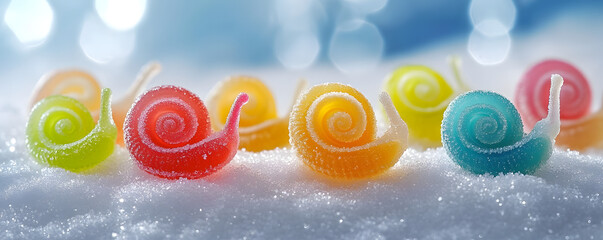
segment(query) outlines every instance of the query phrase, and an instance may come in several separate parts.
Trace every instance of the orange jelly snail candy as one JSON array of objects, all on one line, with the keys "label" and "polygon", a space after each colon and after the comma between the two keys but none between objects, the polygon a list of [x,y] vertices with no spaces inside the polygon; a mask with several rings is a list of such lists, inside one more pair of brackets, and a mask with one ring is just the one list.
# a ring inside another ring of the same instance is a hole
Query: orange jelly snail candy
[{"label": "orange jelly snail candy", "polygon": [[407,140],[408,134],[406,125],[400,117],[387,93],[382,93],[379,97],[392,126],[381,137],[377,138],[377,132],[376,121],[373,109],[367,99],[353,87],[337,83],[329,83],[315,86],[303,94],[295,105],[290,117],[289,128],[291,145],[303,162],[313,170],[334,178],[347,179],[364,178],[380,174],[392,167],[399,159],[407,147]]},{"label": "orange jelly snail candy", "polygon": [[524,75],[516,89],[515,100],[518,110],[524,120],[527,129],[532,129],[535,123],[546,116],[547,110],[547,103],[549,96],[549,92],[547,91],[551,84],[548,78],[552,73],[558,73],[563,77],[565,82],[560,94],[560,108],[561,127],[560,132],[556,139],[556,145],[565,146],[575,150],[585,150],[589,148],[603,148],[603,108],[595,113],[590,113],[590,109],[592,100],[592,91],[588,81],[585,77],[577,68],[566,62],[558,60],[545,60],[530,68]]},{"label": "orange jelly snail candy", "polygon": [[244,93],[239,94],[232,105],[224,130],[212,134],[207,109],[199,97],[193,93],[183,88],[174,86],[161,86],[152,89],[140,96],[127,114],[124,129],[126,146],[131,156],[141,169],[156,176],[169,179],[185,178],[196,179],[212,173],[220,169],[228,163],[236,154],[239,142],[237,130],[241,108],[248,101],[248,96]]},{"label": "orange jelly snail candy", "polygon": [[[232,77],[218,83],[210,92],[207,104],[213,129],[217,131],[223,129],[226,122],[232,101],[236,98],[239,93],[245,91],[249,96],[249,102],[242,108],[241,113],[239,131],[239,137],[240,139],[239,148],[255,152],[289,146],[289,140],[288,127],[290,111],[281,117],[278,117],[276,103],[271,91],[261,80],[252,77],[238,76]],[[300,81],[293,99],[293,104],[307,83],[303,80]]]},{"label": "orange jelly snail candy", "polygon": [[[79,70],[68,70],[61,71],[45,76],[37,83],[32,96],[30,106],[33,107],[33,105],[45,97],[53,95],[63,95],[71,97],[79,101],[91,112],[94,119],[98,119],[101,91],[100,85],[96,79],[86,72]],[[118,144],[123,146],[123,124],[125,116],[135,99],[142,91],[148,83],[160,70],[160,65],[156,63],[151,63],[142,68],[138,76],[124,97],[114,102],[111,106],[113,114],[112,116],[118,130],[116,141]]]}]

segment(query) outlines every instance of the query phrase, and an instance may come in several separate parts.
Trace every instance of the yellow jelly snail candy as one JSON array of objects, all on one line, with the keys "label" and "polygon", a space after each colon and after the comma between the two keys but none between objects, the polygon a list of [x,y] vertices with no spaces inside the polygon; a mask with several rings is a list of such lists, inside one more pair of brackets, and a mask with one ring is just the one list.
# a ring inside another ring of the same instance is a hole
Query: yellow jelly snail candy
[{"label": "yellow jelly snail candy", "polygon": [[387,93],[382,93],[379,97],[392,126],[381,137],[377,138],[377,128],[373,109],[367,99],[353,87],[337,83],[330,83],[315,86],[301,96],[295,105],[291,114],[289,125],[290,140],[294,150],[307,166],[315,171],[334,178],[347,179],[364,178],[379,174],[387,170],[397,162],[406,148],[408,134],[406,125],[397,113],[393,104]]},{"label": "yellow jelly snail candy", "polygon": [[114,149],[117,130],[111,116],[110,100],[111,91],[106,88],[101,90],[100,113],[96,126],[90,113],[83,104],[72,98],[60,95],[55,95],[44,98],[33,107],[26,126],[26,132],[27,146],[30,153],[38,162],[76,172],[88,169],[98,164],[111,155]]},{"label": "yellow jelly snail candy", "polygon": [[[101,88],[97,80],[92,76],[86,72],[78,70],[67,70],[65,71],[60,71],[44,77],[37,83],[32,96],[30,106],[32,106],[43,98],[53,95],[63,95],[71,97],[79,101],[92,113],[93,119],[98,119],[100,102]],[[112,104],[113,120],[117,126],[118,132],[116,142],[123,147],[123,123],[127,112],[136,98],[142,91],[148,83],[159,71],[161,67],[158,63],[151,63],[142,68],[136,79],[124,97],[116,101]]]},{"label": "yellow jelly snail candy", "polygon": [[515,172],[530,174],[537,170],[551,156],[554,142],[560,128],[559,105],[559,97],[563,79],[560,75],[552,74],[551,81],[548,116],[537,123],[529,134],[524,134],[522,121],[518,112],[510,101],[497,93],[484,91],[472,91],[462,95],[453,100],[445,113],[442,125],[442,142],[450,158],[463,168],[475,174],[481,174],[488,173],[494,175]]},{"label": "yellow jelly snail candy", "polygon": [[532,129],[535,123],[546,116],[547,108],[547,100],[549,96],[548,88],[550,87],[550,82],[548,79],[551,73],[557,73],[564,77],[564,86],[561,91],[560,100],[560,107],[561,129],[559,134],[556,139],[556,144],[580,151],[595,147],[603,148],[603,108],[595,113],[590,113],[592,98],[591,88],[587,79],[578,69],[569,63],[563,61],[550,59],[540,62],[528,70],[524,75],[516,89],[515,102],[528,130]]},{"label": "yellow jelly snail candy", "polygon": [[[240,118],[239,135],[240,139],[239,148],[255,152],[289,146],[289,140],[288,127],[290,111],[282,117],[278,117],[276,103],[271,91],[261,80],[252,77],[239,76],[232,77],[218,83],[210,92],[207,103],[213,129],[217,131],[223,128],[230,110],[231,103],[237,97],[239,93],[244,92],[249,95],[249,102],[242,109]],[[300,79],[295,95],[294,93],[293,104],[305,86],[306,82]]]},{"label": "yellow jelly snail candy", "polygon": [[395,70],[391,75],[387,77],[384,86],[385,91],[391,96],[395,106],[400,115],[408,126],[409,132],[409,140],[411,145],[419,147],[436,147],[441,145],[440,128],[444,112],[451,101],[461,93],[470,90],[460,77],[458,67],[460,59],[452,56],[450,63],[454,73],[456,81],[457,89],[453,89],[444,79],[442,76],[430,68],[425,66],[417,65],[404,66]]}]

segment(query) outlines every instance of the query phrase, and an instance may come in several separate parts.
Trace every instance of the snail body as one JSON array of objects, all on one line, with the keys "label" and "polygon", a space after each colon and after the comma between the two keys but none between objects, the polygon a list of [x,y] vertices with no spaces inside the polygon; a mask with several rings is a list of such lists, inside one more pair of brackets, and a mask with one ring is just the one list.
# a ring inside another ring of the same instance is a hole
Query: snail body
[{"label": "snail body", "polygon": [[[85,71],[77,70],[64,70],[45,76],[36,84],[31,99],[30,106],[33,107],[35,103],[46,97],[53,95],[63,95],[71,97],[79,101],[91,112],[93,119],[97,120],[99,116],[99,110],[101,91],[101,87],[98,81],[91,75]],[[135,99],[141,92],[152,78],[158,73],[161,67],[156,63],[151,63],[142,69],[138,76],[126,94],[120,99],[116,101],[111,105],[112,109],[113,119],[117,126],[118,132],[116,142],[123,147],[123,124],[125,116]]]},{"label": "snail body", "polygon": [[461,78],[458,70],[459,60],[455,58],[451,58],[451,63],[457,83],[456,89],[449,85],[440,74],[428,67],[419,65],[411,65],[398,68],[391,75],[387,77],[384,86],[385,91],[390,95],[399,114],[408,126],[409,132],[409,137],[411,144],[421,147],[436,147],[441,145],[440,127],[442,122],[444,112],[451,101],[457,96],[463,92],[468,91],[468,88]]},{"label": "snail body", "polygon": [[[278,116],[275,100],[270,90],[261,80],[251,77],[238,76],[227,79],[218,83],[210,92],[207,102],[208,109],[211,118],[212,128],[216,131],[223,129],[230,109],[230,105],[240,92],[246,92],[249,96],[249,102],[242,108],[241,113],[239,129],[239,148],[255,152],[289,146],[289,136],[288,131],[289,115],[290,111],[281,117]],[[297,91],[294,95],[294,101],[298,97],[305,85],[305,81],[301,81],[298,85]]]},{"label": "snail body", "polygon": [[559,134],[556,139],[556,144],[580,151],[595,147],[603,147],[603,109],[594,113],[590,113],[592,98],[592,91],[588,81],[581,71],[569,63],[558,60],[545,60],[531,67],[524,75],[516,89],[515,100],[516,105],[525,124],[527,130],[532,129],[535,123],[546,116],[547,106],[545,101],[549,96],[548,92],[544,90],[551,86],[546,77],[552,73],[558,73],[564,77],[564,86],[561,92],[560,98],[561,110],[560,108],[561,129]]},{"label": "snail body", "polygon": [[351,86],[335,83],[314,86],[303,94],[294,106],[290,116],[289,131],[291,144],[296,153],[312,170],[334,178],[347,179],[364,178],[380,174],[394,165],[399,159],[406,148],[408,134],[406,125],[397,113],[393,104],[387,93],[380,94],[380,98],[391,124],[390,128],[380,137],[376,137],[377,132],[375,116],[371,105],[363,95]]},{"label": "snail body", "polygon": [[554,74],[551,79],[549,110],[547,117],[537,123],[529,134],[524,134],[522,121],[518,112],[510,101],[497,93],[482,91],[474,91],[463,94],[453,100],[444,115],[442,126],[442,143],[449,156],[464,169],[476,174],[488,173],[494,175],[515,172],[527,174],[533,173],[551,156],[555,138],[559,132],[560,121],[559,116],[559,100],[560,90],[564,79],[559,75]]},{"label": "snail body", "polygon": [[100,99],[100,112],[98,121],[95,126],[92,116],[84,105],[73,98],[57,95],[47,97],[38,102],[32,109],[26,127],[27,148],[32,156],[41,163],[75,172],[79,172],[91,168],[106,159],[114,150],[117,129],[111,117],[110,99],[111,91],[103,88]]},{"label": "snail body", "polygon": [[242,92],[234,101],[225,128],[221,131],[212,133],[207,109],[199,97],[186,89],[174,86],[161,86],[152,89],[141,95],[127,114],[124,127],[126,146],[138,166],[145,171],[156,176],[169,179],[185,178],[192,179],[199,178],[217,171],[229,162],[235,156],[239,141],[237,130],[241,108],[248,100],[248,96]]}]

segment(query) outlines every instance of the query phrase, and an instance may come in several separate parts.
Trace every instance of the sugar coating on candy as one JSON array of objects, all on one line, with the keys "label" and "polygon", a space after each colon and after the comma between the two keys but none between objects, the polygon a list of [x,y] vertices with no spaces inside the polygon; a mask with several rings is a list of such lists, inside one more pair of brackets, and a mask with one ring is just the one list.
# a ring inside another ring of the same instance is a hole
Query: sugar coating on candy
[{"label": "sugar coating on candy", "polygon": [[[285,147],[289,146],[288,124],[289,120],[290,110],[280,118],[276,110],[276,103],[271,91],[261,80],[252,77],[236,76],[227,79],[218,83],[210,92],[207,103],[211,119],[213,129],[217,131],[223,129],[229,112],[232,101],[236,98],[239,93],[243,91],[249,95],[250,100],[241,111],[241,117],[239,129],[239,148],[256,152],[273,149],[279,147]],[[293,98],[292,105],[306,86],[306,80],[300,80]]]},{"label": "sugar coating on candy", "polygon": [[191,179],[203,177],[216,171],[228,163],[235,156],[238,145],[238,135],[237,130],[240,110],[249,97],[245,94],[241,94],[235,99],[224,130],[212,134],[207,110],[202,101],[193,93],[183,88],[172,86],[160,86],[146,92],[138,99],[127,115],[124,128],[127,149],[140,168],[154,175],[168,179],[187,178]]},{"label": "sugar coating on candy", "polygon": [[373,110],[369,102],[360,92],[349,86],[341,84],[332,83],[315,86],[302,95],[292,111],[289,128],[291,143],[296,152],[303,162],[315,171],[333,178],[349,179],[370,177],[384,172],[396,163],[406,148],[407,128],[397,113],[388,95],[384,93],[380,96],[380,100],[384,106],[392,125],[381,137],[377,138],[376,122]]},{"label": "sugar coating on candy", "polygon": [[386,78],[384,88],[392,98],[396,108],[403,120],[408,124],[410,137],[411,145],[419,147],[435,147],[441,145],[440,140],[440,128],[444,112],[452,99],[462,92],[468,90],[466,85],[462,80],[458,69],[459,61],[457,58],[451,58],[451,65],[454,72],[458,89],[455,89],[447,83],[440,74],[428,67],[419,65],[414,65],[401,67],[395,70],[391,75]]},{"label": "sugar coating on candy", "polygon": [[549,112],[548,117],[538,122],[530,134],[524,135],[522,122],[517,111],[509,100],[494,92],[474,91],[459,96],[452,102],[446,111],[442,125],[442,142],[450,157],[462,167],[474,173],[479,174],[489,173],[495,175],[502,173],[518,172],[525,173],[533,173],[550,157],[555,137],[559,132],[560,123],[559,116],[559,97],[563,78],[556,74],[551,77]]},{"label": "sugar coating on candy", "polygon": [[117,130],[111,117],[110,98],[112,92],[108,89],[103,89],[101,95],[100,117],[96,126],[92,117],[84,105],[72,98],[60,95],[56,95],[45,98],[34,106],[28,120],[26,128],[27,146],[31,155],[39,162],[50,166],[63,168],[70,171],[79,172],[90,168],[105,160],[113,152]]}]

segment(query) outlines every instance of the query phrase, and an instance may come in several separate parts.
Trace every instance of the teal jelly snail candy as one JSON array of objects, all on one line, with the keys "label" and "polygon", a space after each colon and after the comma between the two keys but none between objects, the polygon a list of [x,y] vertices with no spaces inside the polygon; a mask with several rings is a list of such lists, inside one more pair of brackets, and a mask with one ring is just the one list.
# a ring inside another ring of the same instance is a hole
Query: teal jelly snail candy
[{"label": "teal jelly snail candy", "polygon": [[453,100],[445,113],[442,125],[442,143],[449,157],[465,169],[476,174],[488,173],[494,175],[501,173],[519,172],[526,174],[531,174],[551,156],[555,137],[559,132],[560,125],[559,108],[559,97],[563,79],[560,75],[552,74],[551,81],[548,116],[537,123],[529,134],[524,135],[522,122],[519,114],[511,102],[497,93],[484,91],[473,91],[462,95]]},{"label": "teal jelly snail candy", "polygon": [[233,103],[223,131],[212,133],[207,109],[199,97],[193,93],[183,88],[174,86],[161,86],[152,89],[141,95],[127,114],[124,129],[126,145],[132,158],[141,169],[156,176],[169,179],[187,178],[192,179],[203,177],[220,169],[228,163],[236,154],[239,142],[238,129],[239,117],[242,107],[248,100],[248,94],[240,93]]},{"label": "teal jelly snail candy", "polygon": [[[91,113],[94,120],[98,119],[101,91],[101,87],[97,80],[87,72],[79,70],[66,70],[64,71],[59,71],[41,78],[36,85],[31,98],[31,106],[46,97],[53,95],[63,95],[71,97],[81,102]],[[158,63],[150,63],[141,69],[137,77],[126,94],[111,105],[112,109],[113,119],[117,127],[117,135],[116,142],[123,147],[123,123],[127,112],[130,108],[135,99],[142,91],[153,77],[162,69]]]},{"label": "teal jelly snail candy", "polygon": [[527,129],[531,129],[537,121],[545,117],[547,109],[548,90],[550,83],[547,77],[552,73],[558,73],[564,77],[564,86],[560,95],[560,109],[561,127],[560,132],[556,139],[556,144],[562,146],[569,147],[570,149],[582,151],[591,148],[603,148],[603,108],[596,112],[591,113],[592,91],[588,81],[581,71],[569,63],[561,60],[545,60],[530,68],[524,75],[516,89],[515,100],[519,112],[523,119]]},{"label": "teal jelly snail candy", "polygon": [[428,67],[419,65],[415,65],[405,66],[397,69],[386,79],[384,87],[385,91],[391,96],[396,108],[403,120],[407,123],[409,131],[409,141],[412,146],[423,147],[436,147],[441,145],[440,127],[443,118],[443,114],[449,104],[455,97],[469,89],[462,80],[458,69],[459,59],[455,57],[450,57],[450,63],[455,76],[457,89],[448,84],[440,74]]},{"label": "teal jelly snail candy", "polygon": [[26,126],[26,133],[27,147],[30,153],[38,162],[76,172],[88,169],[98,164],[111,155],[114,149],[117,130],[111,116],[111,110],[110,103],[111,91],[106,88],[101,90],[100,105],[100,112],[98,121],[95,125],[92,115],[83,104],[72,98],[60,95],[55,95],[44,98],[33,107]]}]

